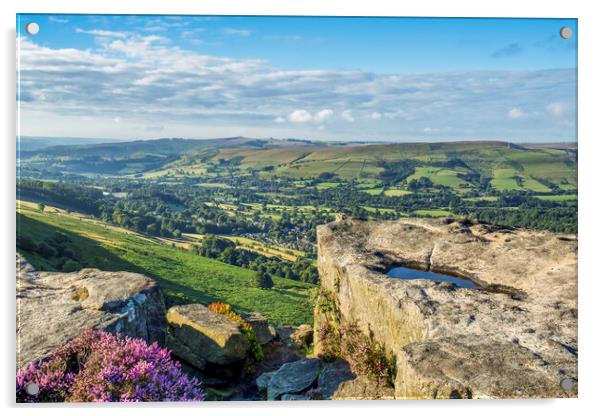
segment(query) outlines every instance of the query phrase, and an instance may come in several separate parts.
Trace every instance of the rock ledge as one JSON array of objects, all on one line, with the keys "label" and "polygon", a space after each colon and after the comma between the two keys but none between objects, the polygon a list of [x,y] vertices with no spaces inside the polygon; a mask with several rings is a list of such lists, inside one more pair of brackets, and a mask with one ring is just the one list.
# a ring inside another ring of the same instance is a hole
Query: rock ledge
[{"label": "rock ledge", "polygon": [[[366,334],[372,334],[397,359],[397,377],[395,381],[395,399],[456,398],[524,398],[577,396],[577,240],[575,236],[562,236],[547,232],[507,229],[481,224],[463,224],[442,220],[408,219],[378,222],[344,219],[318,227],[318,264],[322,287],[333,294],[343,321],[355,321]],[[469,278],[486,290],[458,288],[451,284],[424,280],[401,280],[388,277],[385,272],[394,266],[404,266]],[[566,393],[560,386],[563,379],[572,379],[574,388]],[[316,311],[315,327],[325,318]]]}]

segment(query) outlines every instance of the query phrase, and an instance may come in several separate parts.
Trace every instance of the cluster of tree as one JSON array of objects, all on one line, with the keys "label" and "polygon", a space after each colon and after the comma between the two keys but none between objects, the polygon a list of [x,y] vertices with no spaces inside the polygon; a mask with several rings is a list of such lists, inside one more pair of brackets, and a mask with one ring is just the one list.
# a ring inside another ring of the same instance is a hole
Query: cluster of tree
[{"label": "cluster of tree", "polygon": [[271,289],[274,285],[273,281],[271,277],[268,273],[259,270],[255,272],[254,278],[254,285],[259,288],[264,289]]},{"label": "cluster of tree", "polygon": [[18,199],[30,199],[54,204],[63,207],[67,207],[87,213],[95,215],[99,214],[99,206],[102,201],[103,196],[102,191],[94,188],[70,183],[45,181],[28,179],[22,179],[17,182]]},{"label": "cluster of tree", "polygon": [[379,174],[379,178],[385,186],[394,184],[403,181],[408,177],[414,174],[416,166],[418,166],[420,162],[410,159],[403,159],[405,160],[391,161],[387,161],[383,160],[378,162],[378,166],[384,169]]},{"label": "cluster of tree", "polygon": [[237,247],[235,243],[227,239],[211,235],[206,235],[196,249],[198,254],[202,256],[212,258],[230,264],[246,268],[270,275],[316,284],[319,280],[317,269],[310,259],[303,258],[294,262],[286,261],[275,256],[269,257],[247,250]]},{"label": "cluster of tree", "polygon": [[434,185],[431,179],[427,177],[421,177],[419,178],[410,180],[407,185],[408,190],[412,192],[416,192],[421,190],[433,188],[435,186]]},{"label": "cluster of tree", "polygon": [[575,233],[578,231],[577,226],[577,210],[574,208],[562,207],[549,208],[531,207],[530,208],[512,209],[486,208],[474,210],[471,214],[479,220],[484,222],[522,228],[526,228],[547,229],[555,232],[570,233]]}]

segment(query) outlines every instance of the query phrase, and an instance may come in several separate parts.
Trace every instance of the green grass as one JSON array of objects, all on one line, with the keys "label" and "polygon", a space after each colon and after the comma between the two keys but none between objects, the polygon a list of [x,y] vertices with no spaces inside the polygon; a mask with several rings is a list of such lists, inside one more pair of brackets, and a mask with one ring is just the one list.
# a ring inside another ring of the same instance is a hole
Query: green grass
[{"label": "green grass", "polygon": [[[175,248],[123,229],[106,225],[99,221],[59,212],[40,212],[28,205],[22,204],[17,210],[17,234],[27,235],[39,243],[60,231],[68,235],[72,239],[71,248],[84,266],[110,270],[125,270],[143,273],[155,279],[164,290],[169,305],[184,303],[207,303],[218,300],[230,303],[239,312],[259,311],[275,323],[295,325],[312,322],[312,308],[310,304],[308,294],[313,285],[274,276],[274,289],[264,290],[252,287],[253,271],[219,262],[182,249]],[[24,252],[25,257],[38,269],[54,271],[59,265],[57,261],[45,259],[35,254]]]},{"label": "green grass", "polygon": [[316,185],[316,189],[322,190],[325,189],[329,189],[338,187],[341,184],[337,182],[323,182]]},{"label": "green grass", "polygon": [[528,190],[536,192],[551,192],[551,189],[538,181],[524,174],[524,172],[512,167],[505,167],[501,168],[494,168],[493,173],[494,177],[491,182],[492,186],[501,191],[518,190]]},{"label": "green grass", "polygon": [[231,186],[225,183],[211,182],[207,182],[205,183],[200,183],[196,185],[196,186],[208,188],[231,188]]},{"label": "green grass", "polygon": [[457,176],[459,172],[445,168],[429,166],[421,166],[416,168],[415,173],[406,179],[408,182],[414,179],[418,179],[422,177],[428,177],[433,183],[438,185],[447,186],[460,191],[464,189],[460,185],[467,186],[468,183]]},{"label": "green grass", "polygon": [[570,201],[577,200],[577,195],[571,194],[563,194],[559,195],[539,195],[535,197],[542,200],[553,201],[560,201],[558,202],[566,201]]},{"label": "green grass", "polygon": [[418,210],[414,211],[415,215],[419,216],[434,217],[444,217],[453,216],[453,213],[449,211],[441,209],[433,209],[431,210]]},{"label": "green grass", "polygon": [[401,196],[413,193],[410,191],[395,188],[391,188],[384,191],[384,195],[387,196],[394,197]]},{"label": "green grass", "polygon": [[497,196],[480,196],[478,197],[474,197],[464,198],[465,201],[475,202],[482,201],[487,201],[491,202],[499,200]]},{"label": "green grass", "polygon": [[383,193],[383,188],[375,188],[371,189],[363,189],[360,191],[367,193],[371,195],[379,195]]}]

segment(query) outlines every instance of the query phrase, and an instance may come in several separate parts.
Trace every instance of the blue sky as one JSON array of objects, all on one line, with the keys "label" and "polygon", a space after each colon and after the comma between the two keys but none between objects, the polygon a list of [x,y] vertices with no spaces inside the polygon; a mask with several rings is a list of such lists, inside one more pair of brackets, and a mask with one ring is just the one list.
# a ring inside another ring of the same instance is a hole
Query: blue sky
[{"label": "blue sky", "polygon": [[[122,138],[251,136],[256,137],[298,137],[329,140],[375,140],[430,141],[499,139],[514,141],[575,141],[577,26],[575,19],[491,19],[242,17],[164,16],[22,15],[17,18],[21,70],[20,79],[21,132],[25,135]],[[40,24],[40,32],[33,37],[22,30],[30,20]],[[562,26],[572,27],[575,37],[564,41],[558,34]]]}]

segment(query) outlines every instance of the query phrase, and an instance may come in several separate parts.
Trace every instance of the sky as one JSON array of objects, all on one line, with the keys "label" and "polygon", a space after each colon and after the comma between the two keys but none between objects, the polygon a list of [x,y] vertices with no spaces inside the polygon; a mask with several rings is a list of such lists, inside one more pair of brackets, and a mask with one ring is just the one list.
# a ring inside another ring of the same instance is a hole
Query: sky
[{"label": "sky", "polygon": [[[239,136],[330,140],[401,141],[506,140],[516,142],[576,141],[577,25],[576,19],[496,19],[281,17],[54,15],[28,15],[17,15],[18,100],[20,134],[26,136],[142,139],[165,137],[206,138]],[[24,27],[31,22],[39,23],[40,31],[35,35],[28,34]],[[574,37],[565,40],[559,35],[560,27],[571,27]]]}]

